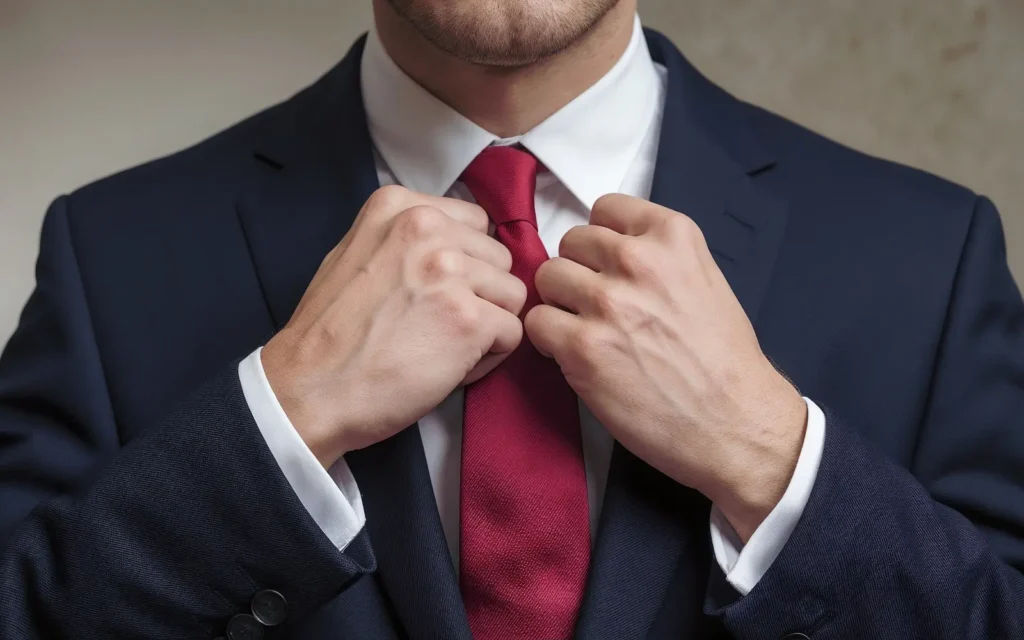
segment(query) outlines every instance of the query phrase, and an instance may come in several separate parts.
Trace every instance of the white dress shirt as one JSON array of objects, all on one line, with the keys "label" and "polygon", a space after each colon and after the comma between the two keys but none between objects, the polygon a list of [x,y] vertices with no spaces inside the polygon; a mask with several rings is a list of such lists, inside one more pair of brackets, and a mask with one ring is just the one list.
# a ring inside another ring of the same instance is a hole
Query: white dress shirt
[{"label": "white dress shirt", "polygon": [[[540,237],[550,256],[555,255],[562,236],[573,226],[588,224],[591,207],[600,196],[614,191],[648,199],[653,179],[667,79],[666,70],[651,59],[638,17],[633,36],[623,56],[603,78],[555,114],[524,135],[502,140],[471,122],[414,82],[393,62],[372,30],[367,40],[361,67],[362,92],[381,185],[398,183],[414,191],[472,201],[471,193],[457,178],[486,146],[520,144],[536,156],[549,171],[538,176],[535,204]],[[239,365],[243,393],[258,426],[286,478],[314,520],[338,549],[344,549],[366,522],[357,485],[343,458],[326,472],[296,433],[266,380],[257,350]],[[712,511],[710,530],[714,554],[729,582],[743,595],[751,591],[781,551],[802,513],[814,483],[823,448],[825,419],[816,404],[806,400],[810,416],[796,470],[782,499],[745,546],[717,508]],[[432,486],[452,560],[457,565],[459,558],[459,491],[464,393],[460,388],[418,422]],[[596,533],[613,445],[611,436],[581,401],[580,414],[588,489],[592,540]]]}]

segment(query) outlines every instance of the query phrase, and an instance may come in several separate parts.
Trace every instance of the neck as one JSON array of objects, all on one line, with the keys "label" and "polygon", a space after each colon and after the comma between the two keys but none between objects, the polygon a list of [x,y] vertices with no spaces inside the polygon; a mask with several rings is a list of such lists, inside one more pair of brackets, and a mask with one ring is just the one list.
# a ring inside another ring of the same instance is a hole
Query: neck
[{"label": "neck", "polygon": [[526,66],[511,68],[487,67],[459,60],[436,48],[395,12],[387,0],[374,0],[375,23],[382,44],[387,52],[403,71],[424,88],[477,125],[499,137],[507,138],[524,134],[566,105],[605,75],[623,54],[632,36],[636,1],[622,1],[607,13],[590,31],[568,48],[555,55]]}]

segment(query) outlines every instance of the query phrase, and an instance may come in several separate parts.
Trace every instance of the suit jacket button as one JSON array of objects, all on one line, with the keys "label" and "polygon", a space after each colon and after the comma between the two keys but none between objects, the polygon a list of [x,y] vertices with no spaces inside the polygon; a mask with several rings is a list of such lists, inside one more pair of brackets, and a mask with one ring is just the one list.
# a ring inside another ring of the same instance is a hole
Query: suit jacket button
[{"label": "suit jacket button", "polygon": [[226,633],[228,640],[262,640],[264,636],[264,627],[253,616],[246,614],[238,614],[231,618],[228,623]]},{"label": "suit jacket button", "polygon": [[271,627],[281,624],[287,616],[287,603],[283,595],[276,591],[272,590],[262,590],[255,594],[251,602],[252,613],[256,620],[266,626]]}]

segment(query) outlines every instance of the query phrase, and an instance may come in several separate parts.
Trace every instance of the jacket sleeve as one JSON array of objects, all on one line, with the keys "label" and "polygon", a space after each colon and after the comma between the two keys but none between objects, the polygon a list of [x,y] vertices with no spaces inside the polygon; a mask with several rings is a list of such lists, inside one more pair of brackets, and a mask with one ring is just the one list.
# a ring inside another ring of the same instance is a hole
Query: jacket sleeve
[{"label": "jacket sleeve", "polygon": [[0,638],[7,640],[131,637],[171,639],[222,635],[229,617],[248,611],[255,592],[273,588],[286,598],[289,612],[284,625],[297,622],[375,567],[365,532],[339,553],[300,504],[261,437],[242,394],[235,362],[198,391],[161,424],[123,448],[93,333],[66,218],[64,199],[55,201],[44,222],[35,290],[0,361]]},{"label": "jacket sleeve", "polygon": [[986,199],[978,199],[956,276],[911,470],[900,469],[858,436],[856,426],[827,411],[826,442],[816,484],[801,520],[779,557],[752,592],[742,598],[728,588],[721,576],[713,573],[705,611],[719,617],[738,640],[777,639],[798,632],[812,638],[846,638],[951,640],[1024,639],[1024,431],[1024,304],[1007,266],[1002,230],[995,207]]}]

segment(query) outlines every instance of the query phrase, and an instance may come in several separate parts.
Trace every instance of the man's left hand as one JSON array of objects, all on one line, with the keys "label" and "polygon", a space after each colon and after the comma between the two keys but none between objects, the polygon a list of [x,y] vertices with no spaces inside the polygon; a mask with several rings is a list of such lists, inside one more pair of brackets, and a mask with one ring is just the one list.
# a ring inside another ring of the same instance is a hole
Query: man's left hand
[{"label": "man's left hand", "polygon": [[591,225],[575,227],[564,236],[557,256],[540,267],[535,282],[543,303],[532,309],[525,319],[525,329],[534,346],[557,361],[570,385],[620,444],[668,476],[703,493],[716,504],[745,542],[780,500],[789,483],[801,449],[807,417],[805,401],[762,352],[752,326],[710,252],[698,226],[687,216],[643,200],[615,194],[602,197],[592,209]]}]

